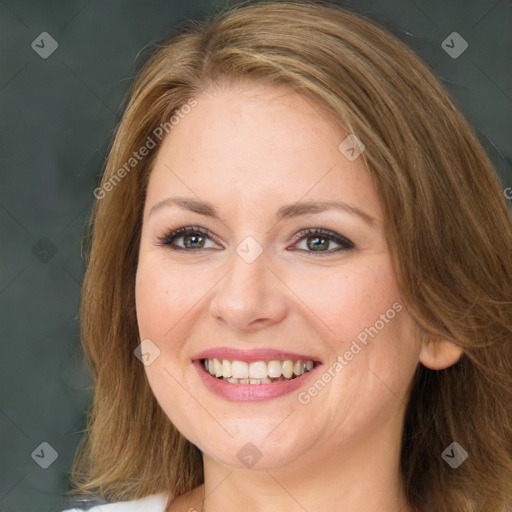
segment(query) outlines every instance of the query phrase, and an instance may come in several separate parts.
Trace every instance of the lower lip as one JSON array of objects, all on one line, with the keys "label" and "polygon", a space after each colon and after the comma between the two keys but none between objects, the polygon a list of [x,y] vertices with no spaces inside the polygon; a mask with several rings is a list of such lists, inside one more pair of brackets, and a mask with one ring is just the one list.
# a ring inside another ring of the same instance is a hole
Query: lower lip
[{"label": "lower lip", "polygon": [[192,362],[193,363],[206,387],[215,394],[227,400],[238,402],[265,400],[276,398],[292,393],[306,384],[322,365],[316,362],[314,368],[300,376],[290,380],[284,381],[280,381],[269,384],[233,384],[212,376],[206,372],[200,359]]}]

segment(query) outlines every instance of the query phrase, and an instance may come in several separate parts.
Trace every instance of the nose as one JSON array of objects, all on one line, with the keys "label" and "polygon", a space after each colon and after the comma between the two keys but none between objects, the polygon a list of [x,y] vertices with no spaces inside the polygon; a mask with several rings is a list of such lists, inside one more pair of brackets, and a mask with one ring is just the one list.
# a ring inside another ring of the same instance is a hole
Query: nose
[{"label": "nose", "polygon": [[287,301],[285,287],[282,280],[277,277],[275,271],[269,268],[265,250],[252,262],[247,261],[234,250],[230,265],[230,270],[220,281],[215,288],[215,292],[210,304],[210,313],[215,319],[226,327],[234,331],[247,333],[262,329],[281,321],[285,317],[287,309]]}]

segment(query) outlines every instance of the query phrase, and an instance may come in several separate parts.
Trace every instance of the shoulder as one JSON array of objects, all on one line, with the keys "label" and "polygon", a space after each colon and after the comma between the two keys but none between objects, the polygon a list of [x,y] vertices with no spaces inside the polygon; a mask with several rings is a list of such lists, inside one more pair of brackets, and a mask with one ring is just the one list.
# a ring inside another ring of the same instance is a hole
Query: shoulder
[{"label": "shoulder", "polygon": [[103,504],[85,508],[84,507],[67,509],[61,512],[84,512],[85,510],[88,512],[165,512],[168,496],[164,494],[155,494],[136,500]]}]

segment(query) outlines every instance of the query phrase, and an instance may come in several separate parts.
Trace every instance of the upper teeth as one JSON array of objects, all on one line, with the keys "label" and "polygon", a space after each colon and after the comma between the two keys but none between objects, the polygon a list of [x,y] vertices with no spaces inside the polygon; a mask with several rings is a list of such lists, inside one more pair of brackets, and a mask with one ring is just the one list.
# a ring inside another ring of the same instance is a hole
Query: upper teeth
[{"label": "upper teeth", "polygon": [[204,368],[213,376],[218,377],[242,379],[254,379],[277,378],[281,376],[285,378],[292,378],[293,375],[299,376],[313,368],[314,364],[313,360],[299,360],[295,361],[289,360],[279,360],[247,362],[236,360],[231,361],[224,359],[213,358],[204,360]]}]

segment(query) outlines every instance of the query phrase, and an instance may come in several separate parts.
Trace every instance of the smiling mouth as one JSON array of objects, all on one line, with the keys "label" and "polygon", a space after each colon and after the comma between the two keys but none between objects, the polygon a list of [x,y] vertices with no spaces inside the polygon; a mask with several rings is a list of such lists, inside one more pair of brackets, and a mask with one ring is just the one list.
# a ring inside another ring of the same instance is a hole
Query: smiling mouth
[{"label": "smiling mouth", "polygon": [[211,358],[207,359],[201,359],[201,367],[211,376],[232,384],[241,384],[245,385],[250,384],[256,385],[263,384],[270,384],[278,382],[294,380],[309,372],[319,364],[312,360],[304,360],[300,359],[296,360],[275,360],[246,362],[246,361]]}]

